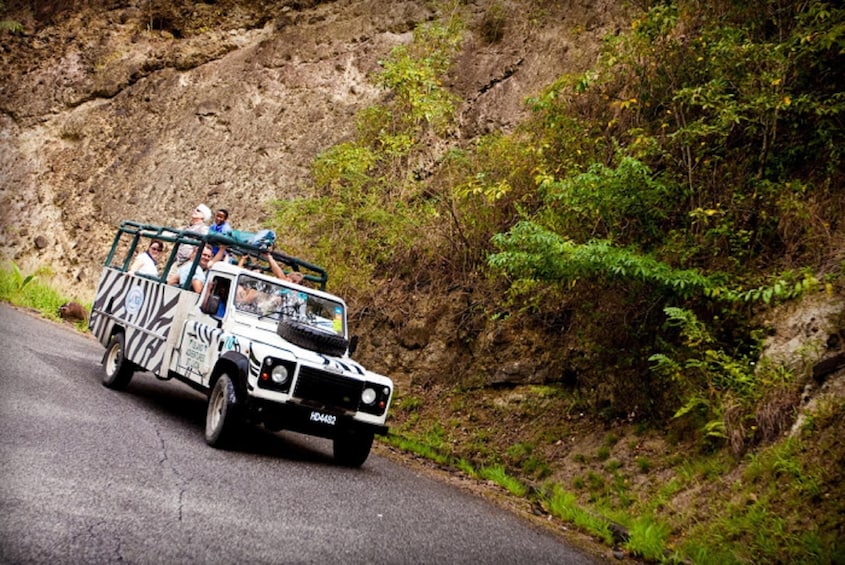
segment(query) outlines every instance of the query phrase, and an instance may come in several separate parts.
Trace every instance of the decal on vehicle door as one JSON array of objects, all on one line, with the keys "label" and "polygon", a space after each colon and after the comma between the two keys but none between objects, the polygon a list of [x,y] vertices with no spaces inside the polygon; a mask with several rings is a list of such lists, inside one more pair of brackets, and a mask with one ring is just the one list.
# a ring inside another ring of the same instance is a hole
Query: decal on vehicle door
[{"label": "decal on vehicle door", "polygon": [[240,345],[238,340],[236,336],[228,334],[224,338],[224,344],[223,349],[226,351],[231,351],[240,352]]},{"label": "decal on vehicle door", "polygon": [[126,309],[129,314],[137,314],[143,305],[144,301],[144,294],[142,289],[139,285],[133,287],[126,295],[124,302]]}]

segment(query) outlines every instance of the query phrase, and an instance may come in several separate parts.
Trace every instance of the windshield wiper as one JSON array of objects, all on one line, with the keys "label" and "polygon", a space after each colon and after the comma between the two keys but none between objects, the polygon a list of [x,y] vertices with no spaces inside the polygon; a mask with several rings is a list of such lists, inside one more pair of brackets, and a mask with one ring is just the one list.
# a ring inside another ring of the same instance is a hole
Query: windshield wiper
[{"label": "windshield wiper", "polygon": [[278,314],[280,319],[284,317],[289,318],[296,318],[296,307],[286,306],[282,308],[282,309],[266,313],[259,316],[259,320],[267,317],[271,317]]}]

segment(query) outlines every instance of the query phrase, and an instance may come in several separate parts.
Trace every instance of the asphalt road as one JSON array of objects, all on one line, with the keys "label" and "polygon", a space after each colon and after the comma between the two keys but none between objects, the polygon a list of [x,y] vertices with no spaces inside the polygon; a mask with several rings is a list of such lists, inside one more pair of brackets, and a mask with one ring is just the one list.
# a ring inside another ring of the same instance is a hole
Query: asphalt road
[{"label": "asphalt road", "polygon": [[330,442],[290,433],[272,434],[257,429],[237,452],[208,448],[203,439],[205,397],[178,382],[161,382],[149,373],[137,374],[126,392],[114,392],[100,385],[103,348],[91,337],[0,304],[0,557],[1,563],[461,563],[496,564],[593,563],[594,559],[564,545],[558,538],[475,496],[372,454],[360,470],[334,466]]}]

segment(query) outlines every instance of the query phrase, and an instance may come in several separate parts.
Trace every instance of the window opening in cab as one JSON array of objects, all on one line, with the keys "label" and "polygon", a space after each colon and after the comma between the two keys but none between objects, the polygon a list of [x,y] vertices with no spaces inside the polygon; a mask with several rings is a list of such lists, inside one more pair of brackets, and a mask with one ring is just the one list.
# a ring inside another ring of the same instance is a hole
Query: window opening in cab
[{"label": "window opening in cab", "polygon": [[235,308],[239,311],[274,320],[286,319],[307,325],[325,332],[345,335],[345,322],[344,307],[341,302],[312,294],[303,289],[290,287],[280,283],[271,282],[248,275],[239,275],[234,304]]},{"label": "window opening in cab", "polygon": [[207,283],[209,287],[206,299],[208,302],[208,298],[213,296],[217,297],[219,302],[215,316],[219,318],[224,318],[231,282],[228,278],[221,276],[215,276]]}]

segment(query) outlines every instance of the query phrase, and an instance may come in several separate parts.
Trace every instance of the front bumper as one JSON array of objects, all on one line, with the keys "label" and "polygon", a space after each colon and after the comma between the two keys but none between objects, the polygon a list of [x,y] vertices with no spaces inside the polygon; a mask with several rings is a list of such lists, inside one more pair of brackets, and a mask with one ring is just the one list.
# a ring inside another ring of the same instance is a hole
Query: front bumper
[{"label": "front bumper", "polygon": [[388,426],[363,421],[355,419],[354,415],[328,407],[309,403],[303,403],[293,399],[283,403],[269,401],[253,397],[250,411],[253,417],[270,429],[275,431],[286,430],[332,439],[349,430],[368,432],[378,435],[386,435],[389,430]]}]

